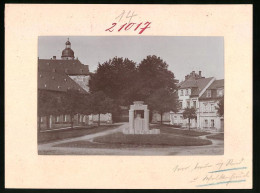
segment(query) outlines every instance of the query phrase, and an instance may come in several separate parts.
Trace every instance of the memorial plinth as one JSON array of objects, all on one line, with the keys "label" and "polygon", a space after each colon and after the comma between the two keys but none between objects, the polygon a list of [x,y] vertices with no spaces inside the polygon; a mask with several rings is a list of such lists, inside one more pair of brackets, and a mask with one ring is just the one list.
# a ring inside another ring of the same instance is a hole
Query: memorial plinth
[{"label": "memorial plinth", "polygon": [[126,134],[159,134],[161,130],[157,129],[149,129],[149,110],[146,104],[145,106],[143,101],[135,101],[133,105],[130,106],[129,115],[129,128],[124,128],[123,133]]}]

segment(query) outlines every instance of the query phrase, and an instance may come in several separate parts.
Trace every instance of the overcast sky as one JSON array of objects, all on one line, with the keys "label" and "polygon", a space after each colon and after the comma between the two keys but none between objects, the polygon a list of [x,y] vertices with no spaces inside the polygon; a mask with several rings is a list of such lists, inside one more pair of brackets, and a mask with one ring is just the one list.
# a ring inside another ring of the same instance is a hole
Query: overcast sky
[{"label": "overcast sky", "polygon": [[[119,57],[129,58],[137,63],[141,62],[148,55],[155,55],[160,57],[169,65],[169,69],[175,74],[176,79],[183,80],[186,74],[188,74],[192,71],[202,71],[202,75],[206,77],[215,77],[218,79],[224,79],[224,37],[187,37],[165,36],[73,36],[69,38],[71,43],[71,47],[76,57],[84,64],[88,65],[91,72],[96,70],[98,63],[102,63],[116,56]],[[53,37],[49,36],[39,37],[38,54],[40,59],[49,59],[56,55],[60,60],[62,51],[65,47],[65,42],[67,41],[67,37],[63,36],[57,36]]]}]

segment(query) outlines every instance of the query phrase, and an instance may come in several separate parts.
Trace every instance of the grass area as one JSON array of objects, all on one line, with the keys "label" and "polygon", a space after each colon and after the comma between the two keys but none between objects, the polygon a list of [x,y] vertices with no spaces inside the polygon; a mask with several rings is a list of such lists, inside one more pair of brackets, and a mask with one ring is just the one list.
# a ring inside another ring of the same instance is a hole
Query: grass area
[{"label": "grass area", "polygon": [[224,140],[224,133],[218,133],[218,134],[207,136],[207,138],[212,139]]},{"label": "grass area", "polygon": [[60,140],[65,139],[83,136],[86,135],[101,132],[106,130],[110,130],[116,128],[121,125],[105,125],[103,126],[99,126],[83,127],[79,127],[72,129],[61,130],[57,131],[43,132],[39,132],[38,135],[38,143],[46,143]]},{"label": "grass area", "polygon": [[198,146],[209,145],[213,143],[209,140],[205,139],[201,139],[192,137],[178,136],[166,134],[152,135],[126,135],[120,132],[116,133],[115,133],[95,138],[93,142],[87,141],[83,141],[70,142],[57,145],[55,146],[60,147],[72,147],[87,148],[85,147],[92,148],[116,148],[137,147],[154,147],[177,146]]},{"label": "grass area", "polygon": [[161,133],[170,134],[180,135],[185,136],[193,136],[193,137],[206,135],[211,133],[203,131],[188,130],[176,129],[175,129],[172,127],[165,125],[155,125],[151,127],[153,128],[157,128],[161,130]]}]

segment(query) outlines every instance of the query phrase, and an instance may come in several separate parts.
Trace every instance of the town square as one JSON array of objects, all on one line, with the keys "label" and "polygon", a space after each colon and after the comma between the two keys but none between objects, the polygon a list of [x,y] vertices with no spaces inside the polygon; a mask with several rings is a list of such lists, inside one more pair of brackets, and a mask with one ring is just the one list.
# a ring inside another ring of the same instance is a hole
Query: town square
[{"label": "town square", "polygon": [[[184,38],[158,38],[153,37],[134,40],[128,37],[122,37],[117,39],[120,43],[110,49],[108,44],[114,41],[116,37],[109,39],[89,36],[85,42],[83,37],[51,37],[60,41],[54,45],[60,48],[54,51],[61,56],[49,55],[50,50],[44,46],[49,42],[42,43],[50,37],[39,37],[38,78],[38,122],[37,126],[38,146],[38,154],[43,155],[224,155],[224,98],[223,39],[219,37],[212,37],[207,39],[190,37]],[[141,53],[131,50],[136,55],[140,55],[139,63],[119,53],[130,53],[130,48],[124,51],[124,42],[133,47],[137,46],[141,47],[146,43],[154,40],[155,42],[142,49],[147,50],[156,44],[157,48],[152,51],[140,51]],[[111,55],[103,58],[101,50],[97,57],[87,52],[91,50],[84,47],[85,43],[94,47],[96,43],[104,46],[104,55]],[[176,49],[183,47],[187,52],[172,56],[171,49],[158,44],[166,41],[175,43]],[[78,50],[86,50],[86,58],[91,56],[95,65],[82,64],[80,56],[74,49],[74,41]],[[218,61],[208,67],[199,63],[201,59],[207,61],[203,57],[210,59],[216,57]],[[182,60],[181,55],[189,62],[188,67],[177,63]],[[175,57],[177,62],[173,64],[169,60]],[[176,64],[179,70],[173,70]],[[165,57],[161,56],[160,48]],[[141,44],[136,46],[135,41]]]}]

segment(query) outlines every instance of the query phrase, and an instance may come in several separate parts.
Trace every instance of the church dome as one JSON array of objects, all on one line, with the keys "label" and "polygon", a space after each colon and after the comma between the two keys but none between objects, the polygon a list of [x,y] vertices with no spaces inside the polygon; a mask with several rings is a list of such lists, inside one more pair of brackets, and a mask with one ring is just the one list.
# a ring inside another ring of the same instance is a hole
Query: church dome
[{"label": "church dome", "polygon": [[62,57],[73,57],[74,59],[74,51],[70,48],[65,48],[62,52]]},{"label": "church dome", "polygon": [[62,51],[62,55],[61,58],[64,59],[74,59],[74,52],[71,48],[71,44],[69,40],[69,38],[65,44],[66,45],[65,49]]}]

